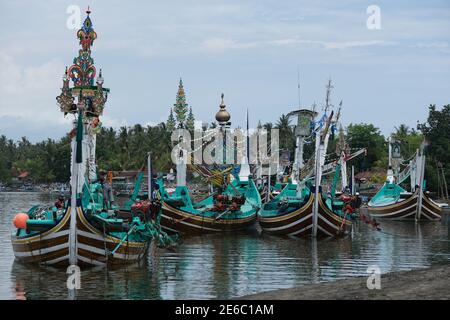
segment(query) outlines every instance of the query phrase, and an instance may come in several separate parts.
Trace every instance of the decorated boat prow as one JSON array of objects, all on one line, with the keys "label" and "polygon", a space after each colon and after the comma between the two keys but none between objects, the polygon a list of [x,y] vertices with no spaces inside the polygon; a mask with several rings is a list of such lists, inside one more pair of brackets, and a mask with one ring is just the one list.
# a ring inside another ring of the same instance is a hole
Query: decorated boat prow
[{"label": "decorated boat prow", "polygon": [[[57,100],[64,115],[68,114],[74,117],[74,127],[70,134],[71,138],[71,197],[65,201],[61,198],[53,205],[34,206],[28,212],[17,214],[13,220],[17,229],[13,231],[11,240],[16,260],[23,262],[57,266],[78,265],[94,266],[99,265],[121,265],[138,261],[144,257],[152,239],[163,239],[165,234],[160,231],[155,219],[146,220],[136,212],[132,212],[128,218],[121,217],[118,213],[118,209],[113,203],[111,184],[107,180],[105,176],[98,177],[95,157],[96,135],[101,126],[100,117],[103,111],[109,89],[103,88],[103,79],[100,73],[94,86],[95,70],[90,48],[97,36],[93,28],[88,9],[86,19],[77,34],[81,47],[78,57],[74,59],[74,65],[67,69],[63,78],[63,89]],[[69,80],[73,81],[74,87],[69,86]]]}]

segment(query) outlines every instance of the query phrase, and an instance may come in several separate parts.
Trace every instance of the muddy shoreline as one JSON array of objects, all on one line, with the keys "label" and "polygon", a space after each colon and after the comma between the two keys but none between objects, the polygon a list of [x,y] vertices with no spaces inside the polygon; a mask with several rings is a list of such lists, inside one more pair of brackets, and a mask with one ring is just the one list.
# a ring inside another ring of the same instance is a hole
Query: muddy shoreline
[{"label": "muddy shoreline", "polygon": [[402,299],[419,299],[446,300],[450,299],[450,263],[448,264],[437,265],[426,268],[409,271],[394,272],[381,275],[381,289],[375,289],[369,290],[367,287],[367,277],[359,277],[351,278],[324,283],[312,284],[291,288],[271,291],[239,297],[238,299],[257,300],[309,300],[313,299],[324,300],[334,299],[343,300],[369,300]]}]

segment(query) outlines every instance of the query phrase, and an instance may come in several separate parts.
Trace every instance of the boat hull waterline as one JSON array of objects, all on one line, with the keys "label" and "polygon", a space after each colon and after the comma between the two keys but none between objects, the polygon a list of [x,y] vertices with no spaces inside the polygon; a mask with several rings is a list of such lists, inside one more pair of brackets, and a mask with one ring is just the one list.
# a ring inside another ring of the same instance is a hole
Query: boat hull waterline
[{"label": "boat hull waterline", "polygon": [[254,225],[256,221],[256,212],[253,214],[242,218],[230,219],[219,219],[207,217],[186,212],[178,209],[165,202],[162,204],[161,226],[167,233],[180,233],[188,235],[195,235],[213,233],[229,232],[246,230]]},{"label": "boat hull waterline", "polygon": [[[139,261],[146,255],[148,247],[148,242],[125,241],[116,249],[122,239],[111,236],[96,228],[86,219],[81,207],[77,207],[77,253],[77,258],[79,266],[90,266],[123,265],[133,263]],[[20,236],[12,235],[11,239],[15,256],[18,261],[25,263],[36,263],[44,265],[61,266],[69,266],[69,247],[70,213],[73,208],[69,207],[59,223],[49,230],[33,236]],[[114,254],[110,253],[115,249]]]},{"label": "boat hull waterline", "polygon": [[[258,215],[258,220],[263,232],[270,234],[281,236],[298,237],[298,238],[311,236],[313,231],[313,211],[314,195],[310,194],[309,198],[304,206],[292,212],[269,217]],[[336,237],[343,236],[351,230],[352,225],[352,221],[341,217],[330,210],[322,200],[321,194],[319,196],[318,205],[319,203],[317,230],[317,237]]]},{"label": "boat hull waterline", "polygon": [[[415,220],[419,198],[419,191],[417,191],[408,198],[402,201],[396,203],[383,206],[368,206],[367,210],[370,216],[374,218],[397,220]],[[423,192],[422,197],[422,207],[420,216],[418,220],[436,221],[441,219],[443,210],[429,198],[427,194]]]}]

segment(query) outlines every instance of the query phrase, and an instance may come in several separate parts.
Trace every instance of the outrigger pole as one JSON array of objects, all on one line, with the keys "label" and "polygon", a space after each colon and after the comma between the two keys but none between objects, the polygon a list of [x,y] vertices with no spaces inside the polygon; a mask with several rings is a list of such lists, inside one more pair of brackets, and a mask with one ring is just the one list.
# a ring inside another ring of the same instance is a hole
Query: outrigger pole
[{"label": "outrigger pole", "polygon": [[299,66],[297,66],[297,79],[298,95],[298,105],[299,111],[301,107],[300,90],[300,77]]}]

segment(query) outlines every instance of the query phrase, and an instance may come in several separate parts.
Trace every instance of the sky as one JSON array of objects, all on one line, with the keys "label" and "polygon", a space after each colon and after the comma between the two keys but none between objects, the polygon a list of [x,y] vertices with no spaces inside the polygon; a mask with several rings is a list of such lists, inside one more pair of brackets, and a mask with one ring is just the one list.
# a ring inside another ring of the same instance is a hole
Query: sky
[{"label": "sky", "polygon": [[[85,17],[85,9],[90,6],[93,25],[98,36],[91,50],[97,69],[102,68],[106,86],[111,90],[102,120],[105,126],[130,126],[136,123],[153,124],[165,121],[175,100],[179,78],[183,79],[187,100],[197,120],[212,122],[219,107],[222,91],[234,126],[245,127],[245,114],[248,107],[251,128],[259,122],[276,122],[280,115],[298,108],[297,69],[300,76],[300,103],[304,108],[316,103],[319,109],[324,104],[326,83],[331,77],[334,88],[331,95],[331,103],[337,106],[342,99],[342,123],[372,123],[387,135],[402,123],[412,127],[426,120],[429,103],[439,107],[450,103],[450,1],[357,1],[353,0],[331,1],[204,0],[192,1],[55,1],[0,0],[0,134],[16,140],[26,135],[33,143],[48,138],[58,139],[70,130],[70,119],[64,118],[54,99],[59,95],[65,66],[70,66],[79,49],[75,29],[67,28],[71,15],[67,8],[74,5],[81,7],[81,22]],[[371,4],[380,8],[379,30],[367,28],[367,20],[372,21],[372,12],[366,13]]]}]

